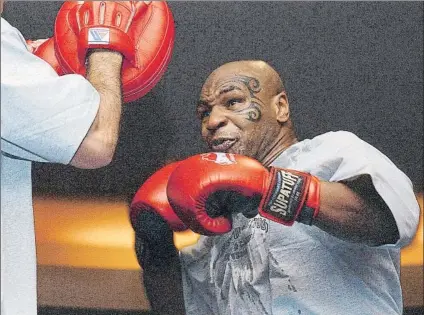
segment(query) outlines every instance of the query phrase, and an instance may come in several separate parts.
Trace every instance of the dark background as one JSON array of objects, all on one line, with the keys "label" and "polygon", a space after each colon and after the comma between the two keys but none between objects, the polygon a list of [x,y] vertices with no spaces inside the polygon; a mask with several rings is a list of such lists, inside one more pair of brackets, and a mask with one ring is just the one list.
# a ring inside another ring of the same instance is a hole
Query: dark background
[{"label": "dark background", "polygon": [[[170,2],[176,25],[176,38],[173,57],[166,73],[157,86],[141,100],[125,105],[119,144],[114,162],[110,166],[96,170],[78,170],[68,166],[36,164],[33,170],[35,193],[61,195],[131,196],[150,174],[165,163],[206,150],[200,142],[199,124],[195,116],[195,106],[202,83],[210,72],[223,63],[239,59],[264,59],[285,77],[292,113],[300,138],[310,138],[330,130],[345,130],[353,132],[379,149],[400,167],[413,181],[416,191],[422,191],[423,173],[423,2],[203,2]],[[22,32],[25,38],[36,39],[52,36],[54,19],[62,2],[10,1],[5,4],[4,17]]]}]

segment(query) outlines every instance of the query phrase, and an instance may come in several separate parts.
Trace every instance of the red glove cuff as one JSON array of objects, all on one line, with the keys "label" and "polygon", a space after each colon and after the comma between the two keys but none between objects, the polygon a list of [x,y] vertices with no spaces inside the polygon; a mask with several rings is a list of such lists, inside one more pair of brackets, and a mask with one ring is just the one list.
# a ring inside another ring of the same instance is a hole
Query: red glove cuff
[{"label": "red glove cuff", "polygon": [[307,173],[296,171],[271,167],[269,178],[268,189],[263,196],[259,208],[259,214],[264,217],[276,222],[289,226],[293,225],[296,220],[305,224],[312,225],[313,219],[318,215],[319,209],[319,198],[320,190],[319,179]]}]

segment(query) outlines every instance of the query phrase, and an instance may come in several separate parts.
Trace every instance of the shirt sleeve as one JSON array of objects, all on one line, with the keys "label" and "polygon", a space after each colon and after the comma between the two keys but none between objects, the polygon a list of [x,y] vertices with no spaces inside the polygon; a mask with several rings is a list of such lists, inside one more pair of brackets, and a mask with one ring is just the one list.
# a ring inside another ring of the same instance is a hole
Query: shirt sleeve
[{"label": "shirt sleeve", "polygon": [[1,50],[1,136],[2,153],[13,157],[42,162],[69,163],[83,140],[97,113],[100,100],[100,96],[94,88],[84,77],[74,74],[59,76],[48,63],[27,51],[26,44],[20,32],[11,26],[2,17]]},{"label": "shirt sleeve", "polygon": [[[338,132],[331,133],[329,141],[323,141],[333,148],[338,148],[326,165],[335,170],[328,181],[338,182],[344,180],[351,180],[361,175],[367,174],[371,177],[374,187],[390,209],[393,215],[397,225],[400,237],[396,244],[387,244],[382,246],[393,247],[402,247],[408,245],[415,235],[418,226],[419,218],[419,206],[410,179],[386,156],[376,148],[349,132]],[[330,149],[329,152],[334,152],[334,149]]]}]

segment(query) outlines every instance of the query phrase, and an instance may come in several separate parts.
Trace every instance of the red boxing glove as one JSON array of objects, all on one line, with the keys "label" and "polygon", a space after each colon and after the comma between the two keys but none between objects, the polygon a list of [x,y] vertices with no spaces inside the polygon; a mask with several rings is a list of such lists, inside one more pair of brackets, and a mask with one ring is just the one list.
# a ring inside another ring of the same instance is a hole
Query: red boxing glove
[{"label": "red boxing glove", "polygon": [[174,162],[160,169],[144,182],[144,183],[137,191],[130,205],[130,217],[132,225],[136,230],[138,218],[142,212],[151,212],[160,215],[167,223],[173,231],[182,231],[187,229],[186,225],[178,218],[168,201],[166,190],[169,176],[178,164],[178,162]]},{"label": "red boxing glove", "polygon": [[46,39],[41,39],[33,41],[34,40],[26,40],[28,50],[51,65],[58,75],[63,75],[64,73],[57,59],[55,54],[54,41],[53,37]]},{"label": "red boxing glove", "polygon": [[271,167],[270,171],[257,161],[251,158],[239,155],[226,153],[207,153],[194,156],[182,161],[172,173],[168,181],[167,192],[168,198],[177,215],[195,232],[206,235],[214,235],[229,232],[232,227],[230,215],[232,211],[232,203],[242,200],[244,204],[236,208],[249,218],[258,214],[264,217],[279,223],[290,226],[296,221],[310,225],[319,212],[319,179],[309,174],[292,170]]},{"label": "red boxing glove", "polygon": [[176,216],[168,201],[166,193],[166,188],[169,176],[178,163],[176,162],[168,165],[158,171],[149,178],[139,189],[136,193],[130,206],[130,217],[131,223],[135,231],[135,249],[138,262],[143,269],[147,264],[162,265],[166,265],[169,259],[176,256],[177,251],[173,242],[173,235],[172,231],[182,231],[187,229],[186,225]]}]

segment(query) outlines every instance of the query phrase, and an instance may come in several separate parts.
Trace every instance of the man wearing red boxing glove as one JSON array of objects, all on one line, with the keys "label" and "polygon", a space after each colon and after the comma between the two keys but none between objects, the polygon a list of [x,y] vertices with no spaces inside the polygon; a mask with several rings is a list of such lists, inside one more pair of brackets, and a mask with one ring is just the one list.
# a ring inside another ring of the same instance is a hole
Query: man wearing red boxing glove
[{"label": "man wearing red boxing glove", "polygon": [[182,289],[180,285],[181,281],[181,272],[178,259],[178,254],[173,242],[173,235],[172,231],[183,231],[187,229],[186,225],[176,216],[168,201],[166,190],[169,176],[178,164],[178,162],[174,162],[162,168],[152,175],[137,191],[130,205],[130,212],[131,224],[136,232],[135,239],[135,245],[138,262],[144,271],[143,279],[146,290],[146,294],[150,302],[152,309],[160,314],[170,314],[179,315],[184,314],[184,306]]},{"label": "man wearing red boxing glove", "polygon": [[[49,41],[43,44],[39,42],[27,44],[22,34],[2,17],[1,24],[1,219],[1,313],[8,315],[33,315],[37,313],[36,287],[36,262],[35,241],[32,204],[31,169],[32,161],[68,164],[78,168],[87,169],[99,168],[109,164],[113,158],[118,138],[122,104],[121,73],[124,51],[120,51],[120,47],[103,44],[100,49],[90,46],[83,57],[87,64],[86,77],[76,74],[59,76],[55,67],[56,57],[53,45],[45,46]],[[109,14],[114,14],[108,8],[121,9],[113,2],[89,2],[88,9],[80,13],[90,15],[90,8],[103,5]],[[127,30],[131,28],[131,21],[141,17],[133,12],[122,10],[115,14],[127,22]],[[68,20],[71,24],[79,18],[79,12],[75,12]],[[111,24],[102,23],[103,31],[111,29]],[[103,14],[95,14],[94,20],[103,18]],[[128,1],[128,5],[135,7],[135,3]],[[81,34],[77,32],[75,38],[79,38]],[[116,33],[115,39],[121,35]],[[78,4],[85,5],[81,0]],[[36,48],[33,55],[32,48]]]},{"label": "man wearing red boxing glove", "polygon": [[212,152],[194,156],[180,162],[169,177],[167,188],[168,201],[175,213],[190,228],[202,235],[197,243],[180,251],[186,314],[402,314],[402,296],[399,277],[400,249],[411,241],[418,223],[419,209],[410,180],[382,153],[353,134],[345,131],[325,133],[312,139],[298,140],[290,115],[288,98],[281,78],[270,65],[262,61],[241,61],[224,64],[210,75],[203,86],[197,110],[201,123],[202,135]]}]

